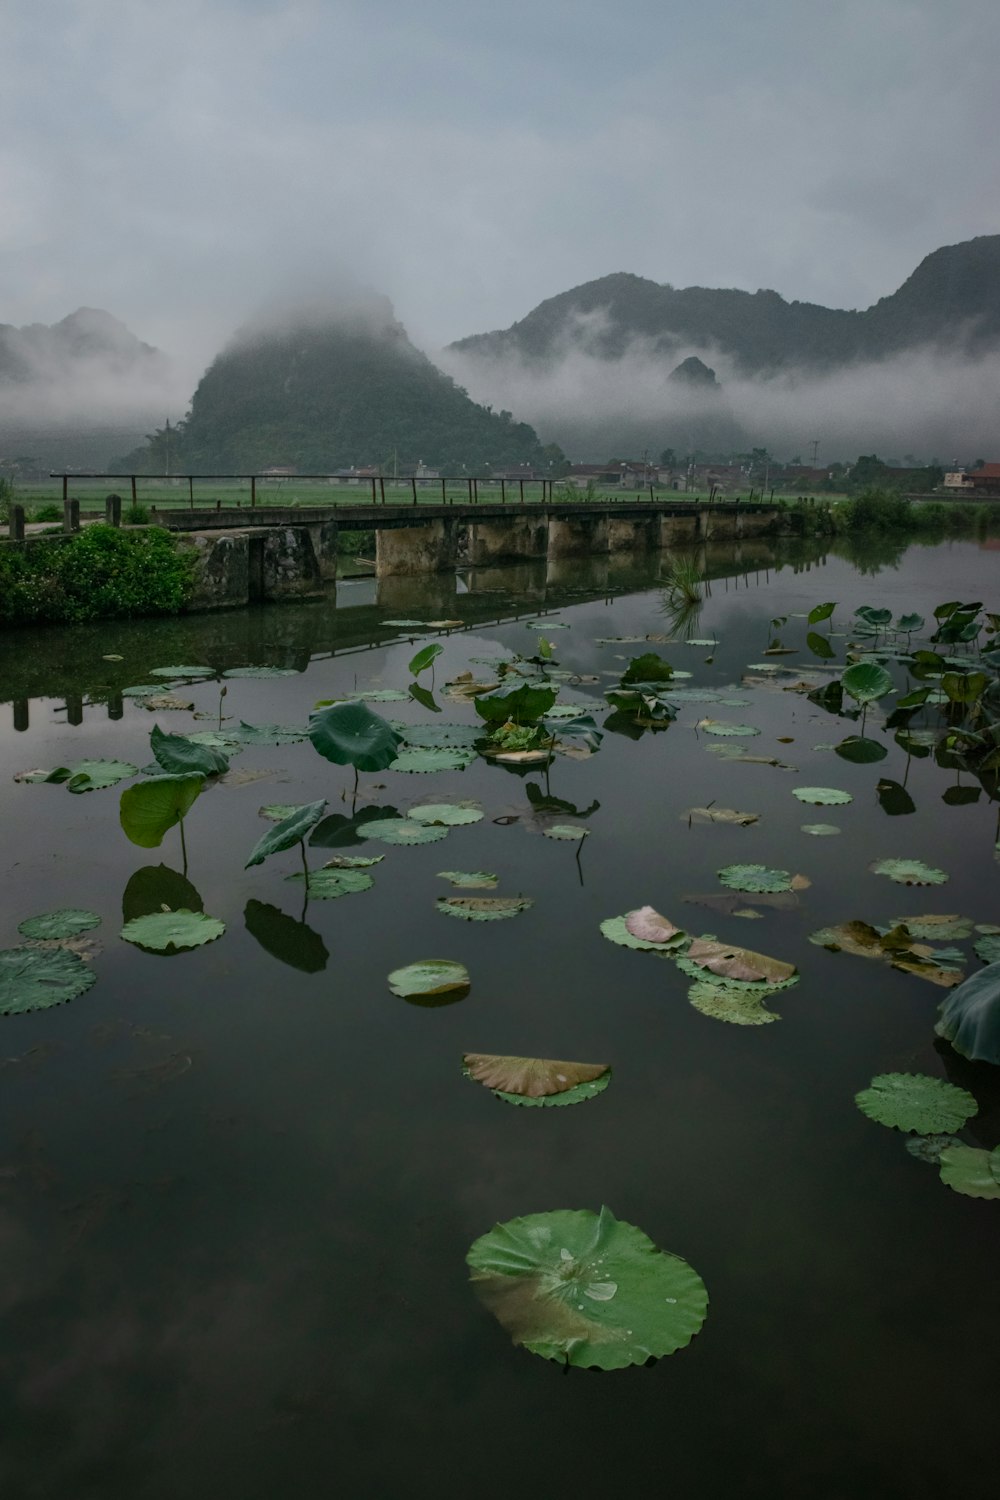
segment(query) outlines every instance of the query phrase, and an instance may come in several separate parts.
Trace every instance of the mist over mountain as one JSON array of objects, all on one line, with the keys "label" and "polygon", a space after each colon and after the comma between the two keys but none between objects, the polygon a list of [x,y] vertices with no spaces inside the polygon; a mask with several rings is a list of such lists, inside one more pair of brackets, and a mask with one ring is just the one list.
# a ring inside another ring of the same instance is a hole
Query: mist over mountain
[{"label": "mist over mountain", "polygon": [[[175,463],[202,472],[247,472],[277,466],[322,473],[350,467],[377,466],[388,472],[424,464],[448,472],[484,473],[490,467],[546,462],[536,432],[504,410],[498,414],[478,404],[413,346],[387,299],[367,292],[326,304],[314,300],[303,306],[272,309],[240,330],[205,372],[192,398],[190,414],[173,435]],[[156,441],[123,461],[156,470],[159,460]]]},{"label": "mist over mountain", "polygon": [[[511,328],[461,339],[444,351],[441,362],[481,400],[513,402],[547,440],[559,442],[577,457],[599,457],[610,430],[621,427],[622,439],[614,448],[717,446],[722,391],[729,423],[770,447],[798,449],[817,436],[828,459],[876,447],[948,454],[995,444],[995,393],[1000,367],[1000,241],[1000,236],[985,236],[929,254],[898,290],[862,312],[784,300],[776,291],[671,287],[623,272],[606,276],[546,300]],[[670,373],[693,358],[718,372],[715,384],[672,381]]]}]

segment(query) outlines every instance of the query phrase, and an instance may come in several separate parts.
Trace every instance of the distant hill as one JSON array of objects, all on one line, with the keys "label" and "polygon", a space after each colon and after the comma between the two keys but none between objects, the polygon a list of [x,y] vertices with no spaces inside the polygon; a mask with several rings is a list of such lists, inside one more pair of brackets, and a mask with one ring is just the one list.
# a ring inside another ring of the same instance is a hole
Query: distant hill
[{"label": "distant hill", "polygon": [[587,283],[545,301],[507,330],[469,336],[449,346],[456,354],[487,362],[514,357],[537,366],[557,362],[573,349],[607,360],[620,359],[637,339],[666,359],[675,360],[692,347],[728,355],[736,374],[770,375],[792,368],[826,370],[860,361],[878,360],[907,350],[934,344],[949,353],[979,354],[1000,347],[1000,234],[941,248],[927,256],[897,291],[863,311],[847,311],[784,299],[775,291],[674,287],[620,272]]},{"label": "distant hill", "polygon": [[[303,309],[282,321],[261,322],[243,329],[206,371],[193,396],[190,413],[178,432],[180,464],[199,472],[246,472],[287,465],[303,472],[330,472],[353,466],[409,467],[420,463],[449,472],[485,473],[488,466],[543,465],[548,459],[532,427],[477,404],[412,345],[386,299],[369,297],[335,309]],[[156,456],[148,448],[127,459],[148,465]]]}]

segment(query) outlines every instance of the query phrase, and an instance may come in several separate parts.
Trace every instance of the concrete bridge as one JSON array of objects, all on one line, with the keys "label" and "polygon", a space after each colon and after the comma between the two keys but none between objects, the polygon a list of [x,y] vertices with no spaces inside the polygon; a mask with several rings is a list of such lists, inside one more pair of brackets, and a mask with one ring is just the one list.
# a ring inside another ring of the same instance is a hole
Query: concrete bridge
[{"label": "concrete bridge", "polygon": [[376,577],[415,576],[449,571],[462,564],[477,567],[542,558],[554,560],[691,547],[712,540],[734,540],[779,530],[781,508],[761,503],[717,502],[710,504],[669,500],[619,500],[530,504],[442,504],[213,509],[153,510],[153,523],[190,536],[200,555],[201,591],[205,604],[226,605],[257,599],[301,596],[336,577],[340,532],[375,532]]}]

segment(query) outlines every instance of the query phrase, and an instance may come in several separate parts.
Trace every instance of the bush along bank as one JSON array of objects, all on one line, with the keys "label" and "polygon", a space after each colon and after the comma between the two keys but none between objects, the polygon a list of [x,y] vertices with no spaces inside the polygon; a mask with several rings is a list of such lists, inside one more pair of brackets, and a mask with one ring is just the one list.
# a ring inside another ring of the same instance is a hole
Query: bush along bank
[{"label": "bush along bank", "polygon": [[193,593],[193,555],[177,547],[171,534],[157,527],[130,532],[96,523],[66,538],[38,538],[24,544],[0,546],[0,624],[75,623],[97,619],[174,614],[184,608]]}]

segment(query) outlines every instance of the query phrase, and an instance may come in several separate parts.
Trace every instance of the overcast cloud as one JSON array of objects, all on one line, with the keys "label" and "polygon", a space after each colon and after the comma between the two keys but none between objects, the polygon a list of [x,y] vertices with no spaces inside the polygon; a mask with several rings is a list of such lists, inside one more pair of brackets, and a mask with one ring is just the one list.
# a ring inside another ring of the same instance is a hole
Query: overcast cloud
[{"label": "overcast cloud", "polygon": [[182,357],[192,381],[235,327],[268,300],[349,269],[388,295],[416,341],[432,350],[459,336],[509,324],[546,296],[617,269],[676,284],[733,285],[841,306],[864,306],[892,291],[932,248],[1000,229],[996,71],[1000,18],[997,0],[673,0],[460,0],[5,0],[0,10],[0,322],[55,321],[83,303],[113,311],[140,337]]}]

